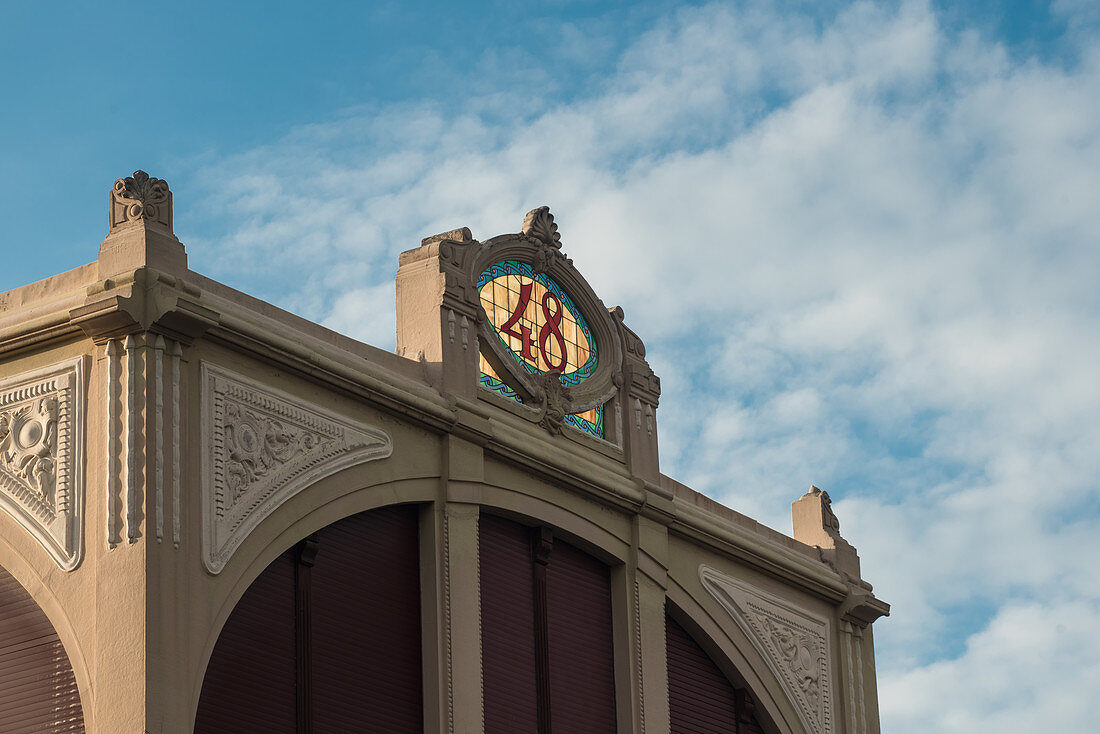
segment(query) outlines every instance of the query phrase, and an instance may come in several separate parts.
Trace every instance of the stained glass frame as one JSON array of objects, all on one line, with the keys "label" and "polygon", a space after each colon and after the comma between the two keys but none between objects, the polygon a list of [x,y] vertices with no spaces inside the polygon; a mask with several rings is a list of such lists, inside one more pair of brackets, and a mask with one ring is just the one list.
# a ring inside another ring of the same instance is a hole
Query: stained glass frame
[{"label": "stained glass frame", "polygon": [[[508,286],[508,276],[517,276],[538,284],[557,298],[561,307],[567,311],[585,344],[581,345],[574,334],[572,339],[564,335],[565,353],[559,356],[568,361],[570,343],[576,353],[575,368],[560,375],[563,386],[572,387],[579,385],[594,373],[599,363],[599,347],[581,309],[559,284],[545,273],[536,273],[528,263],[512,259],[494,263],[481,273],[475,285],[481,302],[483,313],[499,344],[523,370],[532,376],[550,371],[539,369],[537,357],[533,364],[515,351],[502,335],[499,326],[494,323],[489,308],[495,313],[505,299],[496,290],[487,297],[482,295],[485,287],[497,288],[502,279],[510,303],[517,300],[518,292]],[[564,421],[569,425],[587,434],[602,438],[604,430],[604,405],[598,405],[587,410],[565,416]],[[491,392],[513,401],[523,403],[520,394],[500,377],[482,354],[479,384]],[[532,330],[539,325],[524,315],[518,321],[529,323]],[[585,361],[579,364],[582,350],[586,354]]]}]

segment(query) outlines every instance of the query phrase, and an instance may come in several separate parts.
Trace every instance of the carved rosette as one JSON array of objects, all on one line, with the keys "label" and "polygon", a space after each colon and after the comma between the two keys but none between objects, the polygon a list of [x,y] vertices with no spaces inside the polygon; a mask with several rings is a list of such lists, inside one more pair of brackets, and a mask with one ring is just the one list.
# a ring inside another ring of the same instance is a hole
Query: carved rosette
[{"label": "carved rosette", "polygon": [[259,523],[285,501],[318,480],[351,466],[391,455],[392,439],[381,430],[305,404],[296,398],[205,362],[202,367],[203,411],[203,484],[204,562],[210,573],[219,573],[240,544]]},{"label": "carved rosette", "polygon": [[151,177],[144,171],[138,170],[131,176],[116,180],[111,191],[110,226],[112,230],[126,222],[145,221],[156,222],[172,230],[172,194],[166,181]]},{"label": "carved rosette", "polygon": [[829,622],[784,600],[761,591],[744,582],[725,575],[705,566],[700,566],[700,577],[704,587],[730,615],[756,648],[793,702],[806,731],[816,734],[831,734],[835,731],[832,704],[832,690],[829,672],[831,663]]},{"label": "carved rosette", "polygon": [[64,571],[76,569],[82,556],[81,537],[84,490],[82,472],[84,450],[83,421],[85,412],[83,358],[20,375],[0,382],[0,506],[33,536]]}]

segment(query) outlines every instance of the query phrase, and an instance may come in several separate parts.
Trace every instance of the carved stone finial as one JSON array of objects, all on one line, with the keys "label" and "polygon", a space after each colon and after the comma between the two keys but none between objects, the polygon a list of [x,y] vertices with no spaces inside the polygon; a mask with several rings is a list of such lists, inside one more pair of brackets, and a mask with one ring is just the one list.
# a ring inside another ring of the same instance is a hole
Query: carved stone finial
[{"label": "carved stone finial", "polygon": [[152,222],[163,226],[172,232],[172,194],[167,183],[161,179],[150,177],[146,172],[138,170],[131,176],[116,180],[110,193],[110,226],[112,231],[125,223],[139,221]]},{"label": "carved stone finial", "polygon": [[538,240],[557,249],[561,248],[561,239],[557,226],[554,222],[554,216],[550,213],[549,206],[543,206],[532,210],[526,214],[521,230],[523,234]]},{"label": "carved stone finial", "polygon": [[815,486],[811,485],[810,489],[800,498],[792,504],[792,514],[794,539],[806,544],[819,547],[822,561],[844,575],[855,579],[859,579],[859,560],[855,549],[840,535],[840,524],[831,507],[831,500],[828,493]]}]

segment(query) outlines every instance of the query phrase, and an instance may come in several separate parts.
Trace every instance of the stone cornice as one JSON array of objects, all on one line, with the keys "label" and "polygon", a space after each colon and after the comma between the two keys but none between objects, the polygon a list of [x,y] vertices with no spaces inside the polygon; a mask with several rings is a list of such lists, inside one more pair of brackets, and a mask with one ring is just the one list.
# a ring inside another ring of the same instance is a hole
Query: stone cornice
[{"label": "stone cornice", "polygon": [[822,563],[814,561],[747,530],[740,528],[709,512],[681,500],[675,500],[677,517],[670,527],[671,531],[718,551],[754,569],[772,576],[836,605],[848,598],[849,587],[839,576]]},{"label": "stone cornice", "polygon": [[[667,491],[630,476],[621,464],[591,452],[579,457],[574,446],[559,447],[542,440],[533,429],[528,434],[520,420],[503,422],[498,413],[487,411],[480,404],[474,409],[489,419],[493,435],[484,445],[487,453],[527,470],[553,483],[587,495],[604,504],[642,514],[667,526],[669,530],[759,571],[782,580],[833,605],[841,605],[853,597],[853,587],[823,563],[782,545],[763,535],[738,526],[728,520],[679,498],[669,498]],[[856,612],[865,613],[888,606],[868,593],[860,595]]]}]

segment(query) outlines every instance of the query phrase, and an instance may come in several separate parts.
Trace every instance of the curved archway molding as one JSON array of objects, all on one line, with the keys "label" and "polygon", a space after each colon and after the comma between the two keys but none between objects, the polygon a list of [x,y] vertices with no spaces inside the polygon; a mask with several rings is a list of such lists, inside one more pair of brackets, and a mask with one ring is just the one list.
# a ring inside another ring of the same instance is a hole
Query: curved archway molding
[{"label": "curved archway molding", "polygon": [[385,431],[306,403],[300,399],[205,361],[202,365],[202,450],[203,562],[208,571],[217,575],[250,532],[279,506],[315,482],[349,467],[390,456],[394,445]]},{"label": "curved archway molding", "polygon": [[832,684],[830,673],[832,662],[831,637],[829,621],[739,580],[702,565],[699,569],[700,582],[736,623],[761,655],[791,700],[806,731],[812,734],[831,734],[835,731]]},{"label": "curved archway molding", "polygon": [[26,592],[32,600],[44,614],[58,636],[74,674],[83,708],[86,724],[91,722],[95,708],[95,693],[92,683],[92,669],[91,654],[81,642],[82,637],[77,628],[79,621],[72,618],[66,606],[40,573],[48,567],[42,566],[39,570],[17,549],[0,537],[0,568],[7,572]]}]

